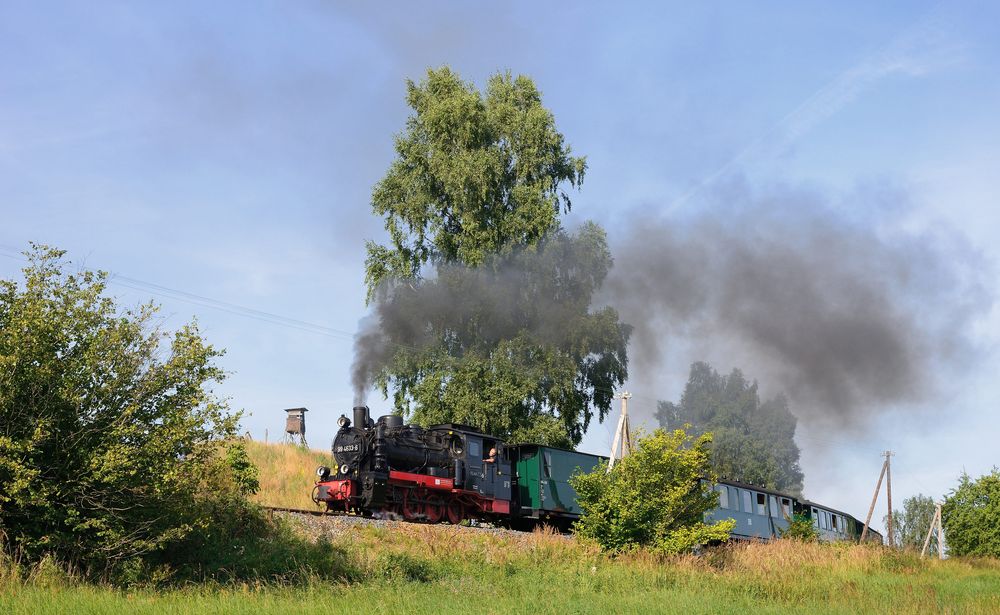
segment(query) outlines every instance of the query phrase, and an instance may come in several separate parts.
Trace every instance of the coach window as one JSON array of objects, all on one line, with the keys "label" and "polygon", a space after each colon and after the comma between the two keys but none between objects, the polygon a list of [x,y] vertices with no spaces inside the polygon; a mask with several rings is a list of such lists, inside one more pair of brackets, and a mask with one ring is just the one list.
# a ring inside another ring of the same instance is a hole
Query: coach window
[{"label": "coach window", "polygon": [[750,514],[753,512],[752,506],[752,502],[751,493],[746,490],[741,490],[743,503],[743,512]]},{"label": "coach window", "polygon": [[766,495],[759,493],[756,494],[757,506],[757,514],[761,516],[766,516]]},{"label": "coach window", "polygon": [[719,507],[723,509],[728,509],[729,507],[728,489],[724,486],[720,485],[715,488],[718,493],[719,503]]},{"label": "coach window", "polygon": [[731,504],[732,510],[737,511],[739,510],[739,505],[738,490],[733,487],[728,487],[729,495],[729,499]]},{"label": "coach window", "polygon": [[819,517],[819,511],[815,508],[811,508],[811,514],[814,527],[818,529],[820,524]]},{"label": "coach window", "polygon": [[787,518],[791,518],[791,504],[789,498],[782,498],[781,501],[783,516]]},{"label": "coach window", "polygon": [[552,462],[551,455],[549,451],[544,451],[543,456],[543,468],[544,478],[551,479],[552,475]]},{"label": "coach window", "polygon": [[770,510],[770,516],[774,517],[778,517],[779,515],[777,500],[776,496],[769,496]]},{"label": "coach window", "polygon": [[838,527],[838,516],[836,515],[831,515],[832,521],[832,528],[835,532],[839,532]]}]

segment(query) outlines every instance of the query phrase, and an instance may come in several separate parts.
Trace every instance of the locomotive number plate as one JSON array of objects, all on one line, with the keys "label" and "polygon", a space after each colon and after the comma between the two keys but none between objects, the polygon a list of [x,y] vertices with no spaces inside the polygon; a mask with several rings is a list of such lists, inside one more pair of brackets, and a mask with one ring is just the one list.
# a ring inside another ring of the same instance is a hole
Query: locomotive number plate
[{"label": "locomotive number plate", "polygon": [[356,452],[360,451],[360,444],[351,444],[349,445],[344,445],[336,447],[336,452]]}]

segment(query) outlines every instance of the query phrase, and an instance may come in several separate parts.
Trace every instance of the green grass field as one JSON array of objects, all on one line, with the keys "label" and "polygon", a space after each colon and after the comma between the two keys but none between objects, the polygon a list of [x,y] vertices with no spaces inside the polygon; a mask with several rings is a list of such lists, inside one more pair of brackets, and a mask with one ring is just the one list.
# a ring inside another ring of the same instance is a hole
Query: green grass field
[{"label": "green grass field", "polygon": [[[712,550],[701,556],[658,558],[644,552],[611,559],[590,544],[550,533],[496,534],[481,529],[410,524],[388,527],[282,520],[338,556],[336,575],[309,569],[297,578],[313,579],[291,585],[274,580],[236,584],[198,584],[181,587],[117,589],[76,581],[53,564],[15,573],[16,565],[0,563],[0,613],[291,613],[473,613],[477,615],[527,613],[1000,613],[1000,561],[981,559],[921,560],[916,554],[869,546],[804,544],[788,542],[734,546]],[[254,458],[293,463],[296,456],[312,466],[318,463],[309,452],[291,446],[292,452],[257,450]],[[286,504],[280,496],[262,493],[263,500]],[[342,580],[322,582],[320,576]]]},{"label": "green grass field", "polygon": [[1000,564],[990,560],[921,561],[916,555],[869,547],[805,545],[785,543],[731,547],[706,556],[663,560],[642,554],[612,560],[601,555],[592,547],[558,536],[538,534],[518,538],[500,537],[460,528],[415,526],[391,531],[380,528],[352,528],[335,538],[328,547],[345,551],[357,567],[355,580],[332,584],[315,582],[289,588],[276,585],[198,586],[157,592],[146,589],[127,591],[77,584],[53,572],[36,574],[26,581],[7,580],[0,596],[1,613],[263,613],[267,612],[436,613],[674,613],[927,613],[931,612],[1000,613]]}]

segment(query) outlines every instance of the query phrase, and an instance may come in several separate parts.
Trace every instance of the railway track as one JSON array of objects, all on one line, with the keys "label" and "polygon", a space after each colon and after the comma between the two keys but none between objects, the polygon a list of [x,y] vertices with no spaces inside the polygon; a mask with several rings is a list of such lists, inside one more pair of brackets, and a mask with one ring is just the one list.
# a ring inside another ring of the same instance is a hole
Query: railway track
[{"label": "railway track", "polygon": [[267,511],[268,517],[273,517],[273,512],[279,512],[315,516],[344,516],[337,513],[326,511],[319,509],[308,509],[281,507],[265,505],[262,505],[261,508]]},{"label": "railway track", "polygon": [[[448,524],[438,524],[430,525],[405,521],[401,517],[392,519],[373,517],[368,517],[337,511],[325,511],[321,509],[308,509],[262,505],[269,519],[273,519],[276,513],[294,515],[299,518],[295,522],[309,529],[313,532],[322,532],[324,527],[329,529],[328,521],[334,521],[345,522],[349,525],[372,525],[385,527],[418,526],[439,528],[445,532],[452,528],[461,531],[481,532],[511,537],[520,538],[531,535],[531,531],[500,527],[489,524],[475,522],[470,526],[455,526]],[[326,519],[315,519],[318,517]]]}]

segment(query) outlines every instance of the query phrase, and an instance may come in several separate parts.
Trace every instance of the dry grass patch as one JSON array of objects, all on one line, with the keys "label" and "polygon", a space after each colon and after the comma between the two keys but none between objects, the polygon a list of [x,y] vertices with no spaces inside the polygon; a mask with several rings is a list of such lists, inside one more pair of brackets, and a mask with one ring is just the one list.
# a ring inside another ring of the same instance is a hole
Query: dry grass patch
[{"label": "dry grass patch", "polygon": [[330,465],[332,460],[329,452],[305,448],[298,445],[285,443],[271,444],[250,441],[246,444],[249,457],[260,470],[260,490],[252,499],[259,504],[293,508],[302,508],[307,509],[316,507],[310,495],[316,481],[315,470],[319,465]]}]

